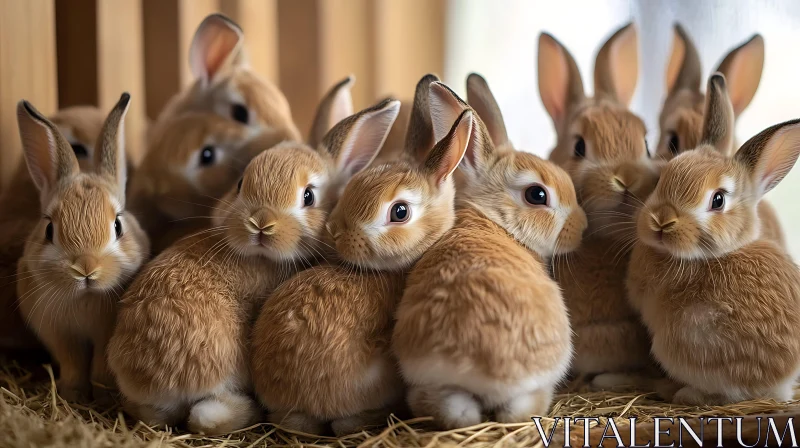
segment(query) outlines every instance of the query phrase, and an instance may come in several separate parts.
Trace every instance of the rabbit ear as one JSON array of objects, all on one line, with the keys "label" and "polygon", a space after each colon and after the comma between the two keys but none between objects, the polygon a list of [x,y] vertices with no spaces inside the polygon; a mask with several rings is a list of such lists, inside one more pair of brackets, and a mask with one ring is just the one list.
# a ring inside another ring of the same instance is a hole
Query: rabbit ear
[{"label": "rabbit ear", "polygon": [[119,100],[107,117],[99,135],[97,148],[94,155],[94,163],[96,172],[114,182],[118,185],[117,196],[124,204],[126,179],[125,136],[125,119],[130,103],[130,95],[126,92],[121,95]]},{"label": "rabbit ear", "polygon": [[449,133],[435,145],[428,155],[424,163],[425,170],[432,176],[438,186],[442,184],[452,173],[456,169],[463,158],[470,142],[473,129],[473,112],[470,110],[464,110],[453,125]]},{"label": "rabbit ear", "polygon": [[341,180],[348,179],[371,163],[381,148],[399,112],[400,101],[387,99],[378,104],[348,117],[336,124],[328,133],[323,140],[322,146],[334,159]]},{"label": "rabbit ear", "polygon": [[17,104],[17,115],[20,135],[23,147],[24,155],[32,180],[43,196],[50,194],[57,183],[69,178],[78,173],[79,169],[78,162],[69,143],[55,125],[38,112],[29,102],[22,100]]},{"label": "rabbit ear", "polygon": [[614,33],[601,48],[596,58],[594,72],[595,96],[607,96],[626,106],[630,103],[636,88],[638,77],[638,36],[637,31],[633,23],[629,23]]},{"label": "rabbit ear", "polygon": [[701,143],[713,145],[723,155],[730,156],[733,148],[734,121],[733,110],[727,88],[724,75],[716,73],[709,78],[706,96]]},{"label": "rabbit ear", "polygon": [[735,157],[740,162],[747,168],[754,182],[758,187],[757,195],[761,196],[767,193],[779,183],[788,173],[794,165],[800,154],[800,118],[769,127],[750,139],[740,148]]},{"label": "rabbit ear", "polygon": [[541,99],[545,108],[552,119],[557,129],[561,129],[566,117],[569,108],[585,99],[585,93],[580,73],[574,59],[564,46],[549,34],[543,33],[539,36],[538,47],[538,86]]},{"label": "rabbit ear", "polygon": [[475,73],[471,73],[468,77],[467,82],[467,101],[479,116],[485,125],[492,140],[495,146],[503,146],[509,144],[509,140],[501,111],[485,79],[481,76]]},{"label": "rabbit ear", "polygon": [[673,41],[670,59],[667,67],[666,80],[667,93],[671,94],[678,90],[685,89],[689,89],[692,91],[699,92],[702,76],[702,65],[696,47],[682,26],[676,23],[673,28]]},{"label": "rabbit ear", "polygon": [[316,148],[321,142],[327,132],[340,121],[354,113],[353,106],[353,101],[351,91],[352,87],[355,82],[355,77],[351,75],[346,78],[335,85],[328,91],[321,101],[319,105],[314,119],[309,137],[309,145]]},{"label": "rabbit ear", "polygon": [[762,74],[764,62],[764,41],[761,35],[756,34],[746,42],[731,51],[720,64],[717,70],[725,75],[727,79],[735,116],[739,116],[752,100],[759,85]]},{"label": "rabbit ear", "polygon": [[192,73],[196,78],[201,80],[204,86],[212,84],[230,72],[235,66],[246,65],[246,55],[244,49],[244,36],[240,27],[230,19],[221,14],[212,14],[205,18],[198,28],[193,38],[190,49],[190,65]]},{"label": "rabbit ear", "polygon": [[412,109],[410,115],[406,132],[404,148],[407,154],[413,157],[414,160],[423,160],[434,145],[434,131],[431,117],[430,100],[429,94],[431,83],[439,81],[439,78],[433,74],[428,74],[419,81],[416,87]]},{"label": "rabbit ear", "polygon": [[[452,130],[452,123],[456,121],[465,110],[472,109],[465,103],[451,90],[445,85],[439,82],[435,82],[430,85],[430,97],[431,115],[437,142],[441,140]],[[477,170],[483,170],[496,150],[486,128],[479,116],[471,114],[472,128],[465,154],[461,164],[462,170],[470,175],[477,175]]]}]

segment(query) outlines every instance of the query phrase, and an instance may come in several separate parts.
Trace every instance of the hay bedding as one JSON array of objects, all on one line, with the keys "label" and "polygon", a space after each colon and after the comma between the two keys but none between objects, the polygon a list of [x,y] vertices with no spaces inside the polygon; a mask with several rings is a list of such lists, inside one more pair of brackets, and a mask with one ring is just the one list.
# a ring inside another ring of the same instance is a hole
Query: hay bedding
[{"label": "hay bedding", "polygon": [[[385,427],[341,438],[314,436],[287,431],[268,424],[261,424],[221,437],[208,437],[184,433],[179,430],[151,428],[124,415],[118,407],[103,409],[67,403],[56,394],[54,376],[50,366],[24,365],[0,356],[0,447],[118,447],[133,448],[156,447],[184,447],[329,446],[346,448],[353,447],[432,447],[436,446],[469,447],[499,446],[520,447],[542,446],[534,423],[512,424],[486,423],[453,431],[437,432],[432,430],[426,417],[402,421],[392,416]],[[542,420],[547,432],[552,425],[554,416],[600,417],[600,428],[604,427],[606,418],[613,418],[620,426],[627,425],[630,417],[637,417],[639,422],[650,422],[654,417],[701,416],[739,416],[796,411],[800,401],[779,404],[769,400],[745,402],[726,407],[698,408],[671,405],[646,394],[630,392],[590,392],[584,387],[573,383],[567,388],[577,391],[556,396],[549,418]],[[573,426],[573,433],[582,433],[582,426]]]}]

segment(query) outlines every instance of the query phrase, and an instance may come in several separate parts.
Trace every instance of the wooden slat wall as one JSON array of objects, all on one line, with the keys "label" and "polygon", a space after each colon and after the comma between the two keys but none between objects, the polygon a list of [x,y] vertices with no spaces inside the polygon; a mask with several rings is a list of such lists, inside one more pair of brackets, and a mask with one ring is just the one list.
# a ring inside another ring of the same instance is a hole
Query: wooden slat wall
[{"label": "wooden slat wall", "polygon": [[245,33],[252,68],[280,86],[289,100],[300,129],[307,132],[320,97],[335,82],[352,73],[357,80],[353,93],[356,108],[363,108],[388,95],[410,101],[416,81],[427,72],[443,73],[446,0],[0,0],[0,144],[0,185],[7,181],[20,155],[14,104],[22,97],[28,98],[45,113],[53,113],[59,105],[94,104],[108,110],[123,90],[132,93],[133,101],[128,120],[131,151],[142,153],[147,120],[154,120],[172,95],[193,81],[188,62],[188,49],[197,26],[209,13],[222,12],[241,25]]},{"label": "wooden slat wall", "polygon": [[16,103],[23,98],[28,99],[44,114],[54,113],[57,107],[56,58],[55,39],[55,9],[53,0],[0,0],[0,185],[7,184],[20,159],[21,151],[16,116]]}]

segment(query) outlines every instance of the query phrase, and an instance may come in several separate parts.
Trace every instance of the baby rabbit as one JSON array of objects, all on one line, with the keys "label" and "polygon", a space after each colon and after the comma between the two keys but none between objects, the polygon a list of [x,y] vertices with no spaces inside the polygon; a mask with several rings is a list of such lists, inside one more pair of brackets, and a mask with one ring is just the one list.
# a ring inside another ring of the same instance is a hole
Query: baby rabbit
[{"label": "baby rabbit", "polygon": [[[473,114],[473,129],[460,168],[465,177],[464,188],[458,191],[459,205],[454,226],[427,251],[411,271],[397,313],[392,342],[403,376],[409,385],[408,402],[415,416],[433,416],[437,425],[450,429],[478,424],[490,411],[499,422],[529,422],[532,415],[546,415],[555,387],[566,375],[572,354],[571,332],[567,312],[558,285],[550,278],[547,265],[551,256],[577,249],[587,218],[577,203],[575,191],[567,173],[553,164],[528,153],[514,151],[507,143],[507,137],[491,138],[487,129],[500,129],[502,117],[484,113],[487,124]],[[433,117],[453,116],[468,108],[459,98],[442,84],[431,85],[431,108]],[[444,132],[436,119],[435,126],[437,137]]]},{"label": "baby rabbit", "polygon": [[[35,336],[26,326],[20,314],[16,301],[16,273],[18,261],[23,254],[25,242],[32,228],[41,220],[41,211],[39,203],[39,193],[23,160],[19,165],[9,186],[0,195],[0,350],[30,350],[43,349]],[[106,116],[99,108],[85,106],[76,106],[60,110],[50,118],[72,147],[82,172],[92,171],[91,159],[96,140]]]},{"label": "baby rabbit", "polygon": [[247,126],[253,132],[264,132],[283,133],[287,140],[300,141],[300,133],[293,121],[288,101],[277,87],[261,77],[250,68],[245,48],[244,34],[238,24],[222,14],[211,14],[201,22],[192,40],[189,57],[190,68],[196,80],[191,87],[174,96],[159,115],[157,122],[188,112],[198,111],[214,113]]},{"label": "baby rabbit", "polygon": [[[681,25],[675,24],[672,51],[667,71],[667,95],[659,119],[661,133],[656,154],[661,159],[668,160],[686,150],[694,148],[699,145],[704,121],[703,110],[706,95],[699,91],[703,76],[699,55],[692,41]],[[716,70],[726,76],[732,111],[729,140],[719,144],[724,155],[731,156],[738,146],[733,135],[736,118],[746,109],[756,93],[762,73],[764,61],[764,39],[758,34],[728,53]],[[764,237],[773,240],[781,247],[786,248],[785,237],[775,210],[765,199],[758,203],[758,212],[762,225],[761,230]]]},{"label": "baby rabbit", "polygon": [[[800,371],[800,272],[790,257],[773,242],[759,237],[758,201],[784,178],[800,155],[800,120],[792,120],[766,129],[745,143],[731,159],[724,156],[724,140],[704,132],[699,148],[679,154],[666,165],[657,186],[637,220],[638,241],[633,249],[627,283],[630,301],[639,311],[652,336],[652,353],[671,377],[686,385],[673,396],[673,402],[692,405],[719,405],[743,400],[772,398],[781,401],[792,400],[795,379]],[[715,74],[710,83],[724,91],[724,77]]]},{"label": "baby rabbit", "polygon": [[242,178],[221,200],[214,213],[214,227],[178,242],[163,252],[145,268],[123,297],[117,326],[108,349],[109,362],[124,396],[126,410],[135,417],[151,425],[174,425],[186,422],[190,431],[211,434],[221,434],[245,427],[259,419],[259,409],[248,394],[251,388],[247,365],[251,323],[262,302],[275,287],[320,254],[322,233],[329,213],[348,179],[367,165],[378,151],[397,113],[398,102],[386,101],[347,118],[336,115],[352,109],[348,83],[341,83],[321,107],[332,107],[331,113],[319,114],[337,123],[315,149],[300,143],[282,143],[261,153],[249,163]]},{"label": "baby rabbit", "polygon": [[279,287],[264,305],[255,325],[252,340],[251,372],[257,396],[270,413],[269,421],[287,428],[315,434],[321,433],[328,421],[337,435],[350,434],[366,426],[383,424],[396,405],[402,403],[404,389],[390,347],[394,311],[402,294],[406,273],[418,258],[452,225],[454,192],[451,176],[462,157],[472,129],[472,113],[466,112],[458,119],[447,117],[449,133],[435,146],[428,103],[428,86],[436,77],[429,74],[418,83],[409,123],[404,154],[396,161],[372,166],[352,178],[327,223],[332,245],[343,263],[318,266],[302,272]]},{"label": "baby rabbit", "polygon": [[608,373],[594,379],[594,386],[611,387],[630,377],[615,375],[652,367],[649,338],[637,315],[626,302],[625,279],[629,252],[634,233],[633,216],[655,186],[658,178],[658,165],[651,162],[645,139],[645,126],[641,119],[626,109],[636,86],[638,63],[636,29],[630,23],[616,32],[600,49],[595,65],[595,98],[586,98],[582,81],[574,60],[566,49],[549,34],[541,34],[539,41],[539,88],[543,103],[553,120],[558,136],[557,145],[549,157],[570,174],[580,203],[588,217],[589,229],[579,249],[572,255],[555,259],[553,273],[563,291],[575,337],[575,356],[572,367],[573,373],[583,376]]},{"label": "baby rabbit", "polygon": [[131,97],[125,92],[110,113],[102,127],[94,153],[94,172],[82,173],[73,149],[54,124],[42,116],[26,100],[19,103],[17,113],[25,158],[33,181],[40,192],[41,216],[30,234],[18,267],[18,302],[23,317],[45,345],[60,367],[59,394],[69,401],[88,399],[93,384],[95,398],[101,398],[103,388],[114,385],[103,354],[114,325],[117,299],[148,254],[148,240],[135,219],[125,209],[125,176],[124,119]]}]

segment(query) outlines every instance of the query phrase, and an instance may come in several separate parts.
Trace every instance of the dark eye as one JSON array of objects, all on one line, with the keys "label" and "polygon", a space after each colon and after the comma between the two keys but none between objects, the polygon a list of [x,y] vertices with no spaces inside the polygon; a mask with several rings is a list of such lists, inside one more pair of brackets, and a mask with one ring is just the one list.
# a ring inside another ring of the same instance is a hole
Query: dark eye
[{"label": "dark eye", "polygon": [[245,105],[239,104],[233,104],[231,107],[231,116],[234,120],[244,124],[248,124],[249,120],[249,112]]},{"label": "dark eye", "polygon": [[581,158],[585,157],[586,151],[586,145],[584,139],[581,137],[577,137],[574,148],[574,153],[576,157],[581,157]]},{"label": "dark eye", "polygon": [[79,143],[72,143],[71,146],[76,157],[79,158],[86,158],[88,157],[88,153],[87,149],[83,144]]},{"label": "dark eye", "polygon": [[115,220],[114,226],[117,239],[118,239],[122,236],[123,232],[123,230],[121,222],[118,215]]},{"label": "dark eye", "polygon": [[243,178],[240,178],[240,179],[237,186],[237,193],[240,193],[241,191],[242,186],[243,182]]},{"label": "dark eye", "polygon": [[405,222],[409,219],[410,215],[410,210],[408,204],[404,202],[399,202],[392,205],[390,213],[390,222],[396,222],[400,223]]},{"label": "dark eye", "polygon": [[212,146],[203,147],[200,153],[200,166],[207,166],[211,165],[215,162],[216,158],[216,149]]},{"label": "dark eye", "polygon": [[725,204],[724,195],[722,191],[717,191],[712,195],[711,206],[711,210],[722,210]]},{"label": "dark eye", "polygon": [[306,188],[304,194],[303,198],[304,202],[304,206],[309,207],[307,206],[312,206],[314,203],[314,198],[315,200],[314,194],[311,188]]},{"label": "dark eye", "polygon": [[548,201],[546,190],[542,187],[538,185],[533,185],[535,186],[528,187],[525,192],[525,199],[529,204],[534,205],[547,205]]},{"label": "dark eye", "polygon": [[679,138],[676,133],[672,132],[669,135],[668,148],[670,152],[674,155],[677,155],[679,151]]},{"label": "dark eye", "polygon": [[52,242],[53,240],[53,226],[52,222],[48,222],[45,232],[45,237],[48,242]]}]

